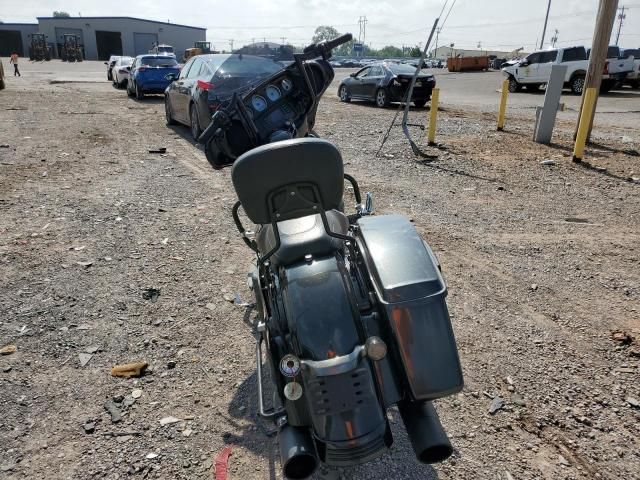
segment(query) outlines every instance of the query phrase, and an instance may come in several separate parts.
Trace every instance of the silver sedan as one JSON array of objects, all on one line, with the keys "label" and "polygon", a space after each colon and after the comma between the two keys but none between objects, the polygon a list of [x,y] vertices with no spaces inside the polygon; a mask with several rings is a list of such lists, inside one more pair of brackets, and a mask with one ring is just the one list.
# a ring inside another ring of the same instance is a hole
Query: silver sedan
[{"label": "silver sedan", "polygon": [[129,73],[131,65],[133,61],[132,57],[123,56],[118,59],[112,69],[112,74],[113,84],[118,88],[122,88],[126,85],[129,78]]}]

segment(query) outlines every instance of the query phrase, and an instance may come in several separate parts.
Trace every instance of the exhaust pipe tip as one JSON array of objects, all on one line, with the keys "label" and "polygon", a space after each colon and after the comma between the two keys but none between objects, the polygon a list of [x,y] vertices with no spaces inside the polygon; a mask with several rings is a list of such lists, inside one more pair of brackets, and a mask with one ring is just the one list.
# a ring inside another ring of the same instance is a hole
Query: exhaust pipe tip
[{"label": "exhaust pipe tip", "polygon": [[319,460],[315,449],[315,445],[308,430],[303,428],[284,425],[280,430],[278,434],[278,439],[280,450],[282,468],[284,477],[291,480],[302,480],[311,476],[319,466]]},{"label": "exhaust pipe tip", "polygon": [[442,462],[451,456],[453,452],[453,448],[441,424],[436,411],[433,405],[430,401],[413,402],[409,401],[404,401],[397,404],[410,440],[417,458],[420,462],[428,464]]},{"label": "exhaust pipe tip", "polygon": [[453,452],[453,447],[449,444],[441,444],[426,448],[416,455],[418,459],[421,463],[432,464],[441,462],[445,460],[451,456]]},{"label": "exhaust pipe tip", "polygon": [[301,480],[306,479],[314,473],[318,466],[318,460],[316,456],[308,453],[298,453],[283,464],[283,473],[286,478],[292,480]]}]

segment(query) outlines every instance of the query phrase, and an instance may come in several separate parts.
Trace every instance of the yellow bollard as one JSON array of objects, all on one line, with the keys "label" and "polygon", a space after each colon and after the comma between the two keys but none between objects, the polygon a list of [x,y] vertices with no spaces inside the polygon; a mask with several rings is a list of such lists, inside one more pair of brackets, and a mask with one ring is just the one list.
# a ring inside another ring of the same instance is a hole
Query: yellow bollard
[{"label": "yellow bollard", "polygon": [[428,132],[428,145],[435,145],[435,137],[436,131],[437,117],[439,98],[439,87],[432,90],[431,102],[430,107],[430,114]]},{"label": "yellow bollard", "polygon": [[573,161],[578,163],[582,161],[584,154],[584,150],[587,138],[589,127],[593,113],[595,101],[597,97],[597,93],[595,88],[587,88],[585,93],[584,104],[582,110],[582,114],[579,121],[579,125],[574,147],[573,156]]},{"label": "yellow bollard", "polygon": [[502,82],[501,100],[500,101],[497,128],[498,131],[502,131],[504,127],[505,123],[506,108],[509,89],[509,80],[507,79]]}]

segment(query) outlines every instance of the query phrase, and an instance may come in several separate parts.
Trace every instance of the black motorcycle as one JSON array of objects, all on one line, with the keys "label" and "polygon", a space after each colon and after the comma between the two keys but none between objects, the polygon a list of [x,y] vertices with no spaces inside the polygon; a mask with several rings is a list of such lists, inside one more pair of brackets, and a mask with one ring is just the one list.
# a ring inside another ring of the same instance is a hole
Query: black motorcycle
[{"label": "black motorcycle", "polygon": [[[331,42],[311,45],[290,65],[240,91],[235,91],[214,115],[210,131],[203,133],[209,161],[217,167],[233,162],[232,180],[239,199],[232,209],[233,217],[245,243],[255,252],[257,260],[249,278],[258,314],[257,369],[259,414],[273,421],[277,430],[284,476],[292,480],[310,477],[321,462],[329,466],[346,467],[369,461],[383,454],[393,442],[386,410],[396,404],[419,462],[435,463],[450,457],[452,448],[431,401],[461,391],[464,382],[445,299],[447,291],[436,256],[405,217],[394,215],[371,216],[371,196],[363,203],[356,179],[344,173],[341,153],[330,142],[310,136],[318,100],[334,76],[328,61],[332,48],[350,39],[350,35]],[[351,184],[355,199],[355,211],[349,215],[344,213],[344,182]],[[289,83],[287,95],[269,97],[268,88]],[[240,207],[258,230],[249,234],[241,222]],[[268,104],[262,111],[252,108],[254,96],[261,96]],[[266,398],[266,365],[274,398]]]}]

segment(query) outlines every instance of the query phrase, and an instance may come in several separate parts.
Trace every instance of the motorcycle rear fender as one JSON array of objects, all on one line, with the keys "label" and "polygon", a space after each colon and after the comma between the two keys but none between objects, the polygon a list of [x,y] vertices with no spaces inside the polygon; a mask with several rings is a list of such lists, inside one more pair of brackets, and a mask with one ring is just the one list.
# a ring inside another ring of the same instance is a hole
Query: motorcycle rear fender
[{"label": "motorcycle rear fender", "polygon": [[[359,439],[369,439],[373,431],[384,432],[386,428],[386,419],[378,397],[370,361],[364,354],[364,337],[358,317],[359,313],[349,292],[349,282],[341,259],[337,256],[330,256],[307,262],[301,262],[285,268],[282,274],[282,297],[290,333],[289,337],[293,352],[302,360],[302,381],[306,403],[316,439],[326,444],[341,445],[345,442],[358,443]],[[298,402],[285,401],[286,407]]]}]

